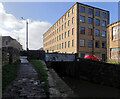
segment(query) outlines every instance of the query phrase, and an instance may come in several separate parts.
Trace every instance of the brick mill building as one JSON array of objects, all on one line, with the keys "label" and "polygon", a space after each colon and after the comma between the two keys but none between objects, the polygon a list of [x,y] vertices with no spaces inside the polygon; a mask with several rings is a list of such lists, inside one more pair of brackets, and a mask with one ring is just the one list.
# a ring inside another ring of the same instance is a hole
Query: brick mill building
[{"label": "brick mill building", "polygon": [[108,31],[107,36],[108,34],[107,39],[108,37],[107,42],[107,61],[110,62],[117,62],[115,63],[120,62],[120,20],[118,21],[108,25],[107,27],[108,27],[107,33]]},{"label": "brick mill building", "polygon": [[104,60],[105,62],[107,52],[106,45],[106,35],[107,27],[106,27],[109,23],[109,11],[108,11],[98,8],[83,4],[77,2],[54,24],[44,33],[43,38],[43,43],[44,49],[46,52],[50,52],[69,53],[78,53],[79,58],[80,57],[85,57],[83,56],[87,53],[93,53],[99,58]]}]

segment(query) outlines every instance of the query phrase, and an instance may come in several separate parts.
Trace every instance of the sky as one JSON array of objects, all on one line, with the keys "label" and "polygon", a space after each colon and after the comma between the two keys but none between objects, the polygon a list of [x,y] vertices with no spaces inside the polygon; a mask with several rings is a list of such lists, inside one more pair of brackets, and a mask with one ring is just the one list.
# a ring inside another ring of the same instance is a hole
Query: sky
[{"label": "sky", "polygon": [[[3,36],[6,35],[8,35],[16,39],[22,44],[24,49],[25,49],[26,45],[25,40],[26,36],[25,34],[26,30],[25,25],[27,19],[28,23],[29,22],[28,26],[29,40],[29,49],[38,49],[42,47],[43,47],[43,35],[58,19],[67,12],[67,10],[75,4],[75,2],[2,2],[4,3],[0,3],[0,30]],[[81,2],[84,4],[90,5],[96,7],[106,10],[110,11],[110,23],[112,23],[118,21],[118,2]],[[24,17],[25,20],[22,20],[21,17]]]}]

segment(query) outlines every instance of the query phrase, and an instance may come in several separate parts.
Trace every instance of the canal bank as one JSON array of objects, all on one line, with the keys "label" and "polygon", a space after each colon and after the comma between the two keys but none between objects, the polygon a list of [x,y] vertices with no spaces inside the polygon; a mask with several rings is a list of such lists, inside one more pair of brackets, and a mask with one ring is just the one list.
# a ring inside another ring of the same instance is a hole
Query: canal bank
[{"label": "canal bank", "polygon": [[63,81],[55,71],[55,70],[51,68],[47,68],[47,67],[44,61],[41,62],[43,63],[48,75],[49,89],[49,98],[51,99],[55,97],[67,97],[65,98],[72,97],[78,97],[78,95],[76,95],[72,89]]}]

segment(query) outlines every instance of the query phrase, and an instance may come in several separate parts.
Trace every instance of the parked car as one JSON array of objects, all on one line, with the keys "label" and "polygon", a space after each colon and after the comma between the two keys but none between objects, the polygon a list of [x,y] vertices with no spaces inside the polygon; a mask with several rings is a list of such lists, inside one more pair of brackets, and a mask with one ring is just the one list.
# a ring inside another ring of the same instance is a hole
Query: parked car
[{"label": "parked car", "polygon": [[86,59],[90,59],[99,61],[99,58],[94,55],[90,54],[85,54],[84,58]]}]

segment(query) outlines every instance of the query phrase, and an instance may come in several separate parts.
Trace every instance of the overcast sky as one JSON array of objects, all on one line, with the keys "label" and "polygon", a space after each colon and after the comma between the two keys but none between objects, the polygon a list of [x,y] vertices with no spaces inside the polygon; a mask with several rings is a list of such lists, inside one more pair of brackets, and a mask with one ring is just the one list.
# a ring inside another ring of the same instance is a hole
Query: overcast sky
[{"label": "overcast sky", "polygon": [[[24,3],[26,2],[19,3],[21,2],[16,3],[14,2],[8,3],[10,2],[3,2],[5,3],[0,3],[0,31],[2,34],[3,35],[7,35],[11,36],[16,39],[22,44],[24,49],[25,49],[26,45],[25,40],[26,36],[25,34],[26,30],[25,25],[26,27],[26,21],[21,19],[21,17],[23,17],[28,20],[29,24],[29,49],[38,49],[42,47],[43,47],[43,35],[49,28],[53,24],[73,5],[76,3],[74,2],[51,2],[53,3],[47,2],[28,2]],[[110,23],[114,22],[118,20],[118,3],[116,2],[88,2],[83,4],[87,4],[96,7],[106,10],[110,11]]]}]

